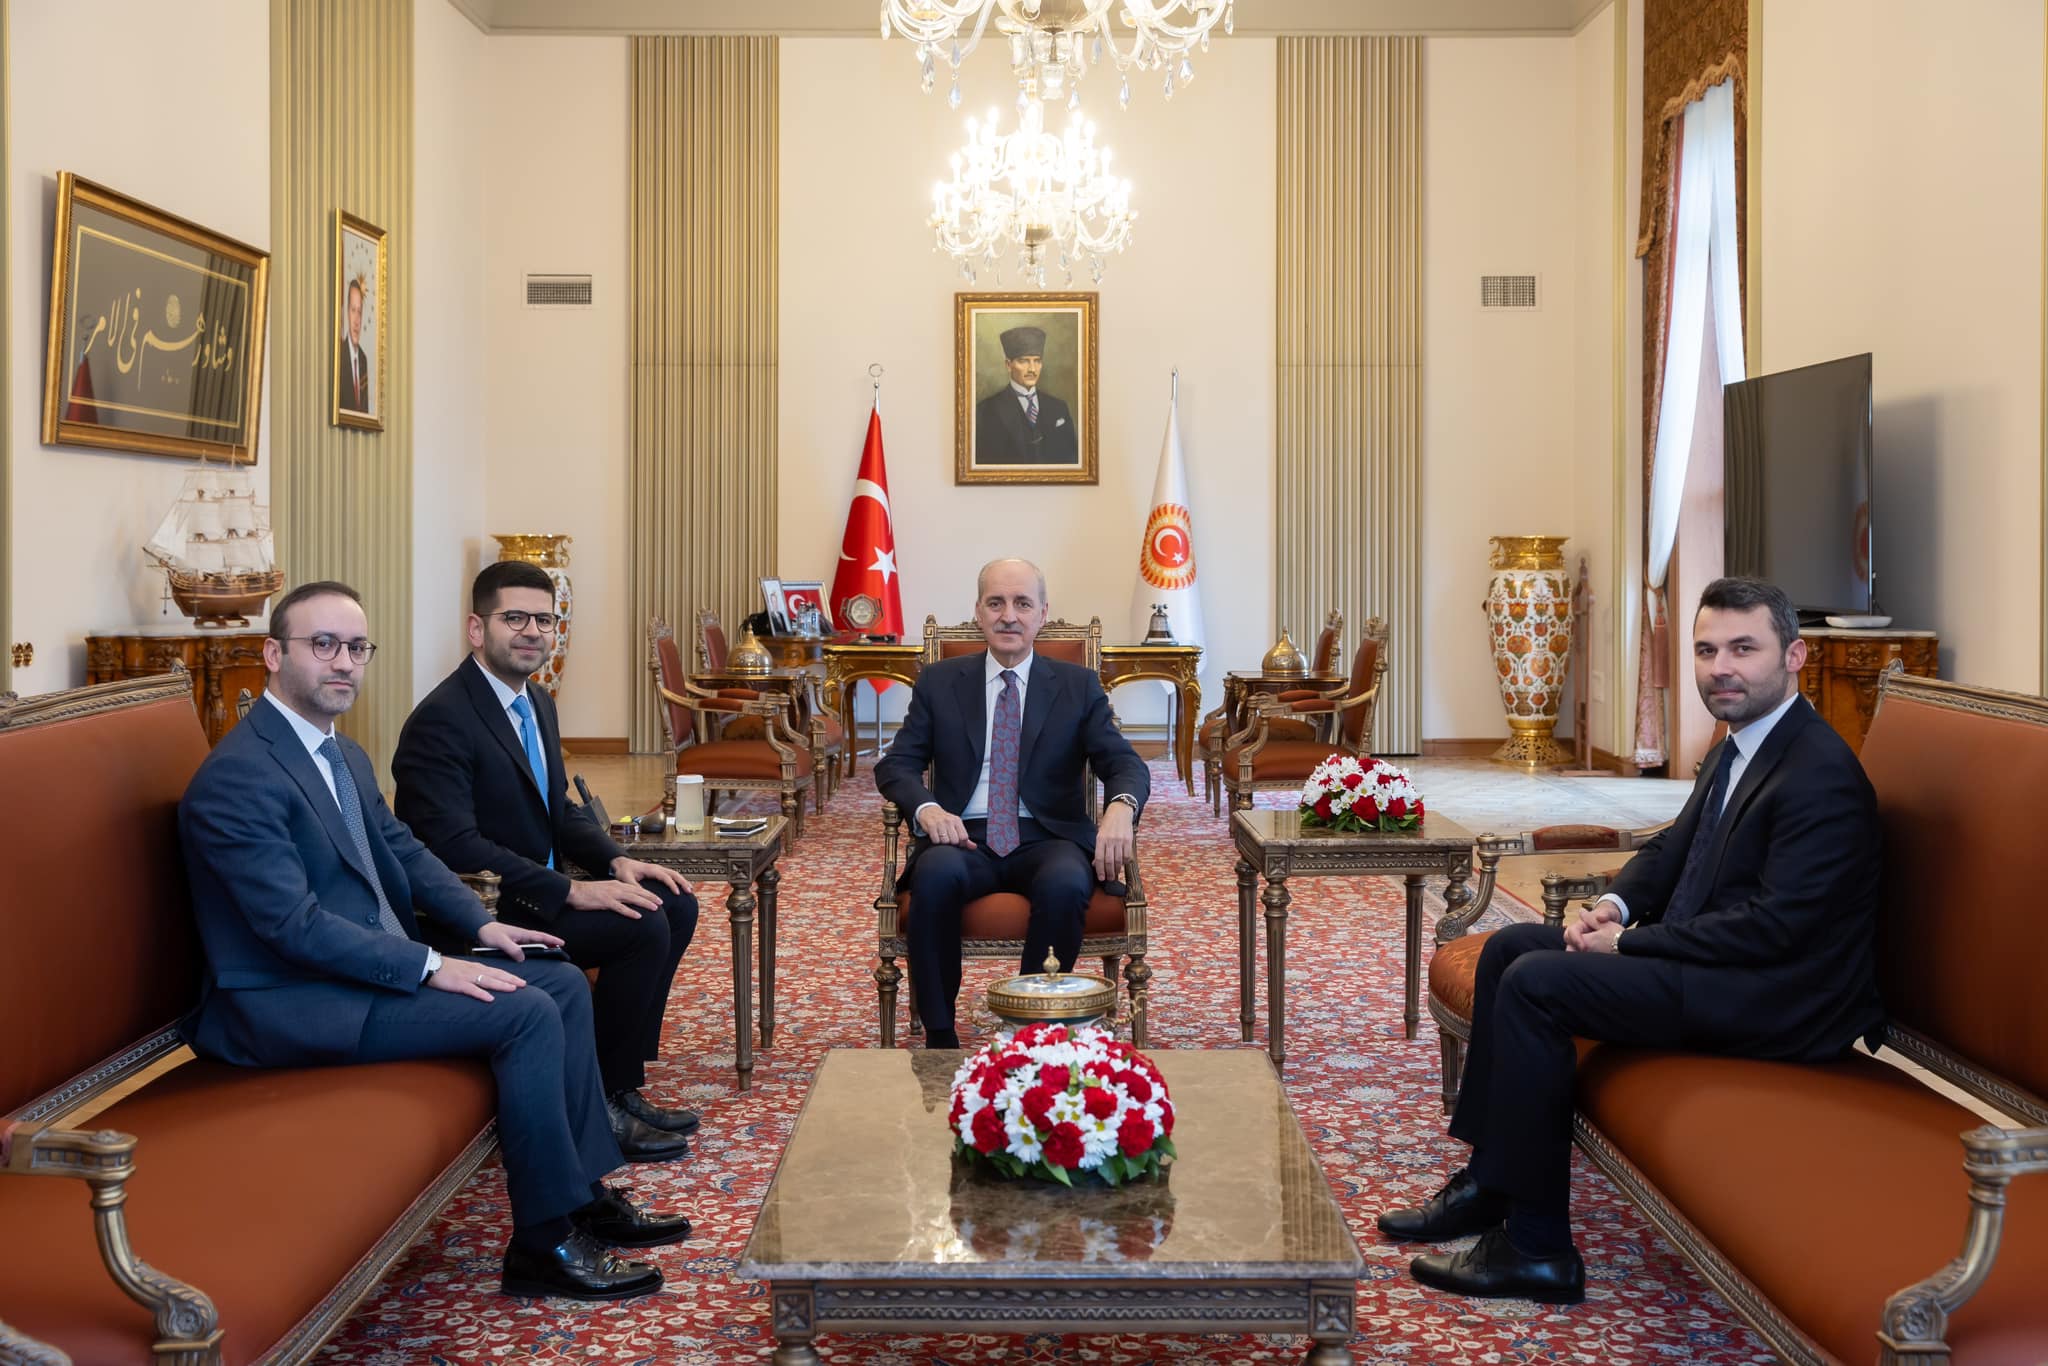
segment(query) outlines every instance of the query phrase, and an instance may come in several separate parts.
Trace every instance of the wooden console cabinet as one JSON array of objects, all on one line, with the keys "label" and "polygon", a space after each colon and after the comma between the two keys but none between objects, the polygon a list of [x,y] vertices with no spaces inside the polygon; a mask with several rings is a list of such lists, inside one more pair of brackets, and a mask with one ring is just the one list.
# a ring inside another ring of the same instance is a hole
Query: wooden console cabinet
[{"label": "wooden console cabinet", "polygon": [[1850,630],[1822,627],[1801,630],[1808,644],[1809,656],[1800,678],[1801,690],[1811,704],[1858,752],[1871,721],[1879,677],[1894,659],[1902,661],[1905,673],[1925,677],[1937,677],[1938,633],[1932,631]]},{"label": "wooden console cabinet", "polygon": [[124,632],[91,633],[87,638],[87,684],[164,674],[180,663],[190,676],[195,704],[210,745],[217,743],[238,718],[236,705],[241,689],[260,697],[267,677],[262,658],[263,632],[199,631],[184,623]]}]

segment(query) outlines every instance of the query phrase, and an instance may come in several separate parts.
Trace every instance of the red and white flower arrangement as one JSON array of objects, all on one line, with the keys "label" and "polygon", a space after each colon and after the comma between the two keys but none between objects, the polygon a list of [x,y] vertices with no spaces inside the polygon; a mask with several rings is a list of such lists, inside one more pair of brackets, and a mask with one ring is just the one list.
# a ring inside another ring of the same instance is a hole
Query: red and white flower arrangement
[{"label": "red and white flower arrangement", "polygon": [[1071,1186],[1076,1176],[1095,1176],[1112,1186],[1159,1172],[1176,1153],[1170,1137],[1176,1116],[1163,1078],[1150,1059],[1101,1028],[1039,1024],[1028,1026],[967,1057],[953,1077],[949,1125],[956,1138],[955,1152],[1014,1176],[1030,1176]]},{"label": "red and white flower arrangement", "polygon": [[1323,760],[1310,775],[1302,791],[1299,809],[1303,823],[1350,831],[1395,831],[1417,828],[1425,813],[1423,797],[1409,772],[1382,759],[1337,753]]}]

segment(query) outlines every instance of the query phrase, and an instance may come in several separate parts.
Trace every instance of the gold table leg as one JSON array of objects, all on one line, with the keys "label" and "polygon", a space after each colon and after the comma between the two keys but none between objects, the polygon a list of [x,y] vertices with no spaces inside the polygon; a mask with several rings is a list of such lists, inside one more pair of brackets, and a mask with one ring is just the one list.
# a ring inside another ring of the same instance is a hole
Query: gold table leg
[{"label": "gold table leg", "polygon": [[1285,943],[1287,912],[1291,899],[1284,879],[1269,877],[1263,897],[1267,933],[1268,979],[1269,1056],[1276,1071],[1284,1070],[1285,1053],[1284,1033]]},{"label": "gold table leg", "polygon": [[748,875],[742,871],[731,880],[728,904],[732,949],[736,1069],[739,1090],[750,1090],[753,1066],[752,993],[752,970],[755,897]]},{"label": "gold table leg", "polygon": [[1417,1035],[1419,1023],[1418,1003],[1420,974],[1420,947],[1423,901],[1423,874],[1410,873],[1405,876],[1405,973],[1403,1022],[1405,1039],[1413,1041]]},{"label": "gold table leg", "polygon": [[759,1026],[760,1046],[764,1049],[772,1045],[775,1020],[774,989],[775,985],[777,920],[780,872],[771,862],[757,877],[759,905]]},{"label": "gold table leg", "polygon": [[1255,1020],[1256,922],[1257,888],[1255,867],[1241,856],[1236,864],[1239,908],[1238,946],[1239,950],[1241,1042],[1252,1041]]}]

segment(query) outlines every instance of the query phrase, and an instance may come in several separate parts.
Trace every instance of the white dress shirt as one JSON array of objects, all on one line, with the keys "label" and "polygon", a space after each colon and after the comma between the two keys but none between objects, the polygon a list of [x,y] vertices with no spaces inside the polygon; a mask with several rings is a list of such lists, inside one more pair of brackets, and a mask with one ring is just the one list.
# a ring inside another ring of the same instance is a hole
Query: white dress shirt
[{"label": "white dress shirt", "polygon": [[338,794],[332,769],[326,757],[319,752],[319,747],[334,735],[331,722],[327,730],[319,730],[266,689],[262,698],[283,714],[290,724],[295,734],[304,746],[339,808]]},{"label": "white dress shirt", "polygon": [[[1738,730],[1730,732],[1729,740],[1735,745],[1736,756],[1731,763],[1727,784],[1721,797],[1722,810],[1740,782],[1751,760],[1777,722],[1800,699],[1799,689],[1794,685],[1787,697],[1770,712]],[[1631,919],[1629,909],[1622,898],[1610,893],[1601,897],[1600,901],[1612,901],[1620,910],[1623,924],[1627,925]]]},{"label": "white dress shirt", "polygon": [[[524,753],[524,733],[521,720],[512,710],[516,701],[526,695],[527,687],[524,679],[517,692],[510,688],[489,670],[485,668],[472,656],[470,661],[483,676],[500,702],[502,712],[522,750]],[[537,717],[534,723],[537,736]]]},{"label": "white dress shirt", "polygon": [[1035,396],[1035,387],[1028,389],[1012,381],[1010,387],[1020,406],[1020,410],[1028,416],[1031,402]]},{"label": "white dress shirt", "polygon": [[[987,819],[994,726],[998,699],[1002,690],[1001,676],[1005,667],[989,652],[984,654],[984,692],[985,710],[984,757],[976,786],[965,808],[960,814],[962,820]],[[1020,735],[1030,670],[1036,652],[1027,652],[1023,660],[1014,666]],[[1023,801],[1020,789],[1017,812],[1019,820],[1030,819],[1032,815]],[[936,801],[919,805],[913,816],[914,821],[928,806],[936,806]]]}]

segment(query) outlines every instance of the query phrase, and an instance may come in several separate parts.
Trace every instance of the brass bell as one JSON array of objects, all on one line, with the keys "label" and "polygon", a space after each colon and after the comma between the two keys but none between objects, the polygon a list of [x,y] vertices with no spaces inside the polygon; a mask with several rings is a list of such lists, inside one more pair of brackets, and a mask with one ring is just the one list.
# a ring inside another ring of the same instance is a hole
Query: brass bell
[{"label": "brass bell", "polygon": [[1172,645],[1177,643],[1174,638],[1169,624],[1166,605],[1162,603],[1153,606],[1147,633],[1142,643],[1146,645]]}]

